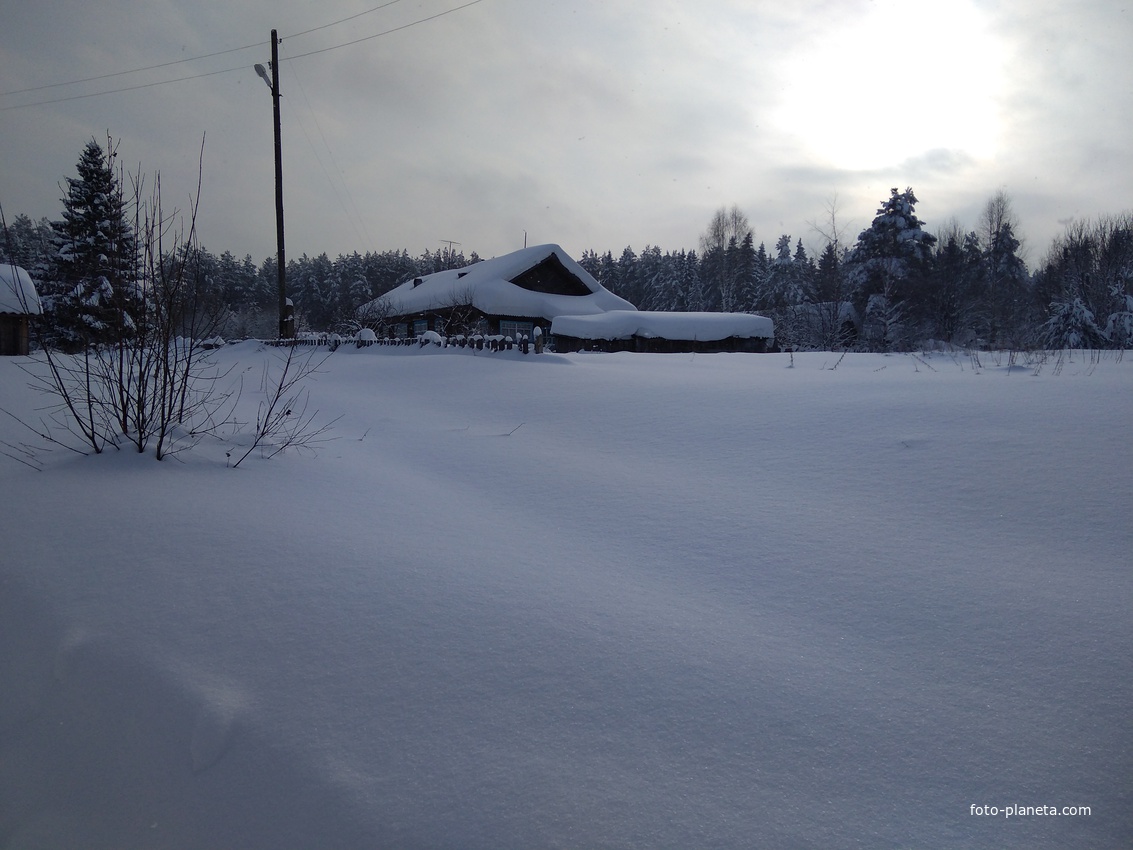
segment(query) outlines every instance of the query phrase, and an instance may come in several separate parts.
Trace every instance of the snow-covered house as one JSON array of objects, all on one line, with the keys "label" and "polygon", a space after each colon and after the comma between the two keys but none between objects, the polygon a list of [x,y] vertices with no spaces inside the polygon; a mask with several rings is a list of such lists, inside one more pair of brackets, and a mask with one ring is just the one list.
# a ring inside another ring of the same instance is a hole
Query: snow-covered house
[{"label": "snow-covered house", "polygon": [[9,356],[20,356],[29,354],[29,320],[31,315],[39,315],[42,311],[40,301],[33,281],[30,276],[23,268],[5,263],[0,263],[0,355]]},{"label": "snow-covered house", "polygon": [[413,278],[358,309],[360,320],[384,324],[392,335],[418,337],[430,330],[446,335],[475,332],[518,337],[523,334],[533,336],[535,327],[548,328],[555,317],[563,315],[598,315],[611,310],[634,311],[633,305],[604,288],[558,245],[550,244],[527,248],[460,269],[448,270]]},{"label": "snow-covered house", "polygon": [[556,351],[597,350],[610,351],[675,352],[717,352],[722,351],[763,352],[773,343],[775,328],[771,319],[753,314],[739,313],[629,311],[616,310],[593,316],[557,316],[551,328]]},{"label": "snow-covered house", "polygon": [[632,304],[607,290],[557,245],[549,244],[528,248],[463,268],[416,277],[358,309],[362,323],[382,324],[392,336],[418,338],[428,332],[450,335],[476,333],[533,337],[550,329],[556,350],[657,351],[765,351],[774,338],[773,322],[765,317],[739,313],[639,312]]}]

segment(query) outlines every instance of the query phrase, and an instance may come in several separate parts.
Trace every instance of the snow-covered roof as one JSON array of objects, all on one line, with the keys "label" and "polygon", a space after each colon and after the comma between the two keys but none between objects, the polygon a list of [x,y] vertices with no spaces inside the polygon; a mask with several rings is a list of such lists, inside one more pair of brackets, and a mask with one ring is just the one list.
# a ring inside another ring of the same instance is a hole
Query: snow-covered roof
[{"label": "snow-covered roof", "polygon": [[0,267],[0,313],[29,314],[38,314],[42,312],[39,298],[30,275],[21,267],[3,263]]},{"label": "snow-covered roof", "polygon": [[629,339],[633,337],[699,341],[717,341],[731,337],[744,338],[774,338],[774,326],[771,319],[758,315],[742,313],[633,311],[613,310],[600,315],[561,315],[555,318],[551,327],[552,334],[584,339]]},{"label": "snow-covered roof", "polygon": [[404,315],[469,304],[487,315],[526,317],[541,317],[549,321],[560,315],[592,315],[611,310],[634,311],[633,305],[604,288],[558,245],[548,244],[528,248],[462,268],[422,276],[406,282],[359,309],[360,314],[378,309],[393,315]]}]

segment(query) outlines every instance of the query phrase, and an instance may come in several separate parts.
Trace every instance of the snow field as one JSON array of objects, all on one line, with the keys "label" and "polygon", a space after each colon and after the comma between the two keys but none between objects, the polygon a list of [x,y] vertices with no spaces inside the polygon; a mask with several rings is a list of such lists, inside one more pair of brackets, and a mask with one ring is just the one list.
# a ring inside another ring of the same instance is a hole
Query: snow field
[{"label": "snow field", "polygon": [[[42,474],[5,461],[0,537],[7,551],[0,576],[0,845],[332,847],[1122,846],[1133,833],[1127,793],[1131,764],[1127,706],[1133,696],[1129,417],[1133,409],[1133,363],[1077,356],[1057,373],[940,356],[787,355],[534,355],[340,348],[310,385],[314,407],[341,419],[324,448],[226,470],[221,448],[203,445],[176,463],[128,455],[52,458]],[[972,818],[970,805],[1091,805],[1089,818]],[[34,405],[11,362],[0,362],[1,407]],[[258,376],[265,353],[243,343],[216,355]],[[14,440],[11,420],[0,423],[0,439]]]}]

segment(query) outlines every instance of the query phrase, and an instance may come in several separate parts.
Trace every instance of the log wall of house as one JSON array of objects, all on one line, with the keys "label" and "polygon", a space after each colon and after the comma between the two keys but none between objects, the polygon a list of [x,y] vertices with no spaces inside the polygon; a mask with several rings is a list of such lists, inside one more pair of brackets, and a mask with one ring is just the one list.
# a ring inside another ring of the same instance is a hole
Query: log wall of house
[{"label": "log wall of house", "polygon": [[0,315],[0,356],[26,356],[29,352],[29,321],[27,315],[22,315],[5,313]]}]

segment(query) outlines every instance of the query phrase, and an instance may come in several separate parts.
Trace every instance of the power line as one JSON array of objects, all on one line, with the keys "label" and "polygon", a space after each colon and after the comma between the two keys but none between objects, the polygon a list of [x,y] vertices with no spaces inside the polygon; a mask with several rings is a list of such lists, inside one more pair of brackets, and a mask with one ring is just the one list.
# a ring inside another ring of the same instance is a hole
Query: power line
[{"label": "power line", "polygon": [[[245,66],[230,68],[166,80],[103,91],[1,107],[0,111],[5,111],[59,103],[143,89],[244,70]],[[446,16],[478,4],[484,0],[472,0],[459,6],[372,35],[335,45],[280,59],[284,62],[332,51],[402,31]],[[170,66],[209,57],[204,56],[170,62],[130,71],[117,72],[70,83],[61,83],[4,93],[12,94],[62,86]],[[288,37],[292,38],[331,26],[389,6],[401,0],[392,0],[385,4],[351,17]],[[207,56],[215,56],[261,46],[263,42],[211,54]]]},{"label": "power line", "polygon": [[[149,71],[237,52],[263,46],[264,42],[260,41],[255,43],[187,58],[126,70],[67,81],[1,92],[0,97],[74,85]],[[396,4],[403,0],[390,0],[381,5],[342,19],[303,31],[285,37],[291,39],[296,38],[341,24]]]},{"label": "power line", "polygon": [[[125,75],[158,69],[228,54],[262,46],[266,43],[261,41],[256,43],[189,58],[181,59],[134,69],[105,74],[71,81],[43,85],[4,92],[0,92],[0,97],[17,94],[26,93],[102,80]],[[194,77],[187,77],[182,79],[191,79]]]},{"label": "power line", "polygon": [[280,61],[288,61],[327,52],[367,41],[414,27],[421,24],[426,23],[478,4],[484,0],[472,0],[464,4],[442,12],[396,27],[371,35],[340,44],[288,57]]},{"label": "power line", "polygon": [[286,39],[292,39],[296,38],[341,24],[396,4],[402,0],[389,0],[389,2],[345,18],[300,32],[281,37],[281,40]]},{"label": "power line", "polygon": [[243,65],[238,67],[214,71],[167,80],[135,85],[116,89],[71,96],[23,104],[0,107],[0,111],[4,111],[65,102],[149,88],[238,71],[246,71],[247,67]]},{"label": "power line", "polygon": [[[362,230],[366,227],[347,184],[343,181],[342,186],[354,212],[353,219],[344,201],[337,184],[323,160],[297,109],[294,114],[306,139],[344,214],[354,228],[355,233],[364,244],[373,244],[368,234],[364,235]],[[338,171],[338,165],[315,112],[297,73],[297,66],[290,66],[290,72],[309,111],[333,165]]]}]

